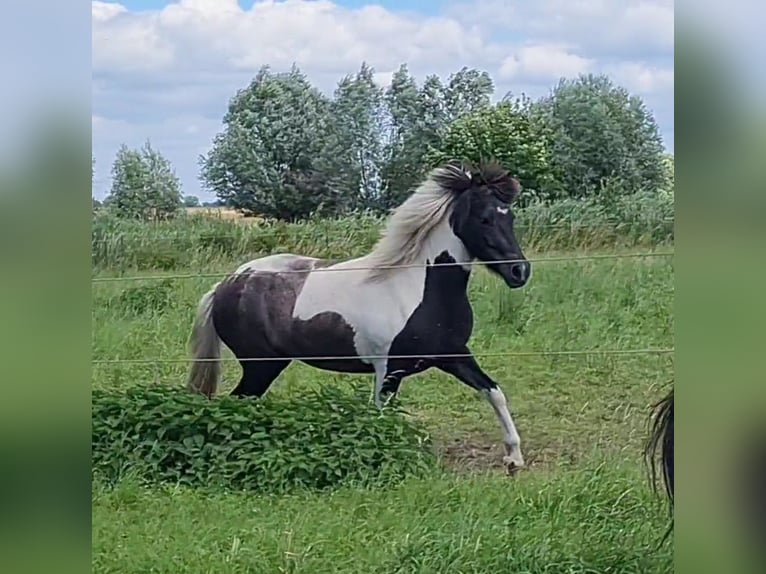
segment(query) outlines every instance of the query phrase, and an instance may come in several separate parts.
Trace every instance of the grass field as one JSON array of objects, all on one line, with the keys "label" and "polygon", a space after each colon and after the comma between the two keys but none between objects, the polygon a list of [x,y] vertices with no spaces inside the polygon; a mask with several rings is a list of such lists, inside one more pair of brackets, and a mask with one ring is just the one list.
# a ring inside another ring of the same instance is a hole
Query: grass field
[{"label": "grass field", "polygon": [[[642,458],[650,405],[663,396],[673,375],[670,355],[486,356],[480,354],[555,350],[665,348],[673,346],[673,258],[655,257],[536,263],[530,284],[521,291],[510,291],[481,268],[470,284],[476,319],[472,348],[484,368],[506,390],[521,437],[528,468],[512,480],[501,471],[500,429],[490,406],[462,384],[434,371],[406,380],[401,393],[401,405],[431,432],[444,464],[431,478],[410,479],[395,488],[377,490],[345,487],[332,492],[298,491],[287,496],[151,486],[127,478],[113,488],[96,480],[93,489],[93,565],[96,572],[154,572],[457,573],[500,572],[539,573],[672,572],[672,547],[657,546],[667,526],[666,511],[650,491]],[[217,278],[195,278],[103,283],[93,285],[93,359],[185,358],[187,338],[198,298]],[[182,362],[158,364],[95,364],[93,387],[126,388],[141,381],[183,387],[187,366]],[[372,385],[366,376],[335,375],[293,364],[270,389],[277,396],[294,396],[321,385]],[[242,259],[211,258],[204,272],[229,272]],[[224,392],[240,378],[237,363],[224,364]],[[140,273],[173,276],[200,271],[199,261],[192,266]],[[647,252],[647,247],[597,251],[601,254]],[[546,251],[526,255],[550,257],[563,253]],[[94,276],[110,276],[114,272],[105,269]],[[671,251],[672,243],[656,250]]]}]

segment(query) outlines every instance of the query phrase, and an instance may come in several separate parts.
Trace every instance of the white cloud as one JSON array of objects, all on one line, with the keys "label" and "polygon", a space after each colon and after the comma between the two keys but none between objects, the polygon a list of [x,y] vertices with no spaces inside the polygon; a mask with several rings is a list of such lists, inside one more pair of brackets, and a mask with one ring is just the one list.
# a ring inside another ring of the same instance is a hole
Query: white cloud
[{"label": "white cloud", "polygon": [[266,63],[278,68],[286,68],[296,61],[304,68],[336,73],[357,67],[362,60],[367,60],[384,69],[392,69],[405,60],[413,65],[441,63],[445,66],[456,60],[477,58],[486,45],[482,37],[469,33],[459,21],[442,17],[422,18],[390,12],[379,6],[369,6],[356,10],[348,10],[326,0],[307,1],[296,0],[256,2],[250,10],[243,10],[236,0],[182,0],[157,12],[129,13],[122,6],[103,3],[94,4],[93,46],[95,71],[157,71],[172,68],[198,71],[224,69],[253,72]]},{"label": "white cloud", "polygon": [[349,10],[328,0],[257,0],[250,9],[242,9],[237,0],[181,0],[160,10],[135,12],[118,3],[92,1],[92,65],[93,139],[99,179],[108,181],[109,165],[120,142],[139,147],[147,138],[173,161],[189,193],[199,193],[197,156],[208,148],[232,95],[247,84],[264,63],[283,71],[296,62],[318,88],[330,93],[341,76],[356,71],[364,60],[376,70],[375,78],[382,85],[388,85],[393,71],[404,61],[419,79],[432,72],[444,77],[465,65],[488,71],[496,81],[498,97],[508,90],[533,96],[546,92],[561,76],[574,76],[582,72],[606,72],[631,90],[646,94],[668,129],[672,129],[673,49],[673,2],[664,0],[537,0],[467,0],[470,4],[452,4],[436,15],[392,11],[375,4]]},{"label": "white cloud", "polygon": [[92,1],[92,20],[99,23],[107,21],[121,14],[127,13],[127,8],[121,4],[108,2],[96,1]]},{"label": "white cloud", "polygon": [[92,32],[93,54],[92,64],[94,71],[102,70],[134,72],[138,71],[155,72],[168,68],[174,62],[174,51],[172,43],[163,35],[156,25],[156,14],[142,15],[131,14],[123,5],[103,2],[92,2]]},{"label": "white cloud", "polygon": [[526,46],[504,59],[500,66],[499,72],[500,78],[507,79],[526,78],[530,80],[556,82],[561,76],[574,77],[591,69],[595,61],[577,55],[560,46],[552,45],[535,45],[533,46]]},{"label": "white cloud", "polygon": [[642,62],[627,62],[606,70],[615,81],[631,92],[641,95],[658,94],[672,94],[674,87],[674,69],[647,65]]},{"label": "white cloud", "polygon": [[581,54],[586,57],[622,56],[627,57],[668,55],[673,52],[674,30],[674,17],[673,0],[534,0],[468,0],[453,4],[450,13],[485,29],[534,37],[541,42],[564,42],[577,45]]}]

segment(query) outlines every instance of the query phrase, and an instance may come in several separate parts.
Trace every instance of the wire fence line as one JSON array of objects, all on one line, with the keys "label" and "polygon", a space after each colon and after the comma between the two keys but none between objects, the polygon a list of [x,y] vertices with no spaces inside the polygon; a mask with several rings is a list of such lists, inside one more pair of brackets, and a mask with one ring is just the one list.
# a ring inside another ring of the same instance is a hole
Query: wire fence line
[{"label": "wire fence line", "polygon": [[[462,262],[402,264],[398,265],[382,266],[321,267],[313,269],[286,269],[278,271],[278,273],[304,273],[361,271],[375,269],[381,269],[388,270],[427,267],[465,266],[483,266],[495,264],[508,264],[526,262],[535,263],[622,259],[635,258],[674,257],[674,251],[664,251],[660,252],[631,253],[617,254],[603,254],[515,259],[507,259],[487,261],[476,260],[467,262]],[[191,273],[187,274],[99,277],[91,278],[92,283],[117,282],[130,281],[206,278],[219,277],[223,275],[231,276],[238,275],[235,273],[223,272]],[[252,271],[248,270],[241,274],[247,274]]]},{"label": "wire fence line", "polygon": [[164,358],[120,359],[93,359],[91,364],[173,364],[195,362],[268,362],[289,360],[307,362],[365,360],[392,360],[457,359],[475,357],[526,357],[549,356],[591,356],[595,355],[614,356],[639,355],[665,355],[674,353],[674,347],[668,348],[610,349],[553,350],[547,351],[517,351],[495,352],[479,352],[456,354],[406,355],[378,355],[312,356],[252,357],[242,358],[230,357],[191,359],[193,358]]}]

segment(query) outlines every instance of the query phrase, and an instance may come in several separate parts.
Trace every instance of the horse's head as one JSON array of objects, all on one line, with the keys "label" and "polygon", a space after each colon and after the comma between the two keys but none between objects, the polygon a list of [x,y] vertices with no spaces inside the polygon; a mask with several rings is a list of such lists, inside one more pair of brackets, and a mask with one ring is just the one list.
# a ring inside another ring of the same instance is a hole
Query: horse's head
[{"label": "horse's head", "polygon": [[445,188],[451,189],[457,194],[450,220],[450,224],[455,235],[461,240],[472,255],[481,261],[486,262],[489,269],[502,277],[510,288],[520,288],[526,284],[531,274],[531,265],[524,255],[515,236],[512,204],[521,191],[519,182],[497,163],[480,164],[477,169],[467,169],[455,164],[449,164],[438,171],[436,181]]}]

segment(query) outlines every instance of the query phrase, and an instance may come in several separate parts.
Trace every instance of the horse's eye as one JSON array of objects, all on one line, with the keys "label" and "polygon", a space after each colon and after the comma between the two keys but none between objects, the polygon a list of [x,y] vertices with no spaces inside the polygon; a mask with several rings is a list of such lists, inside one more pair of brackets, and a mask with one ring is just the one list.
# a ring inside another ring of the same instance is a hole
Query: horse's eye
[{"label": "horse's eye", "polygon": [[492,218],[489,216],[485,215],[481,217],[481,224],[487,226],[491,225],[492,223]]}]

